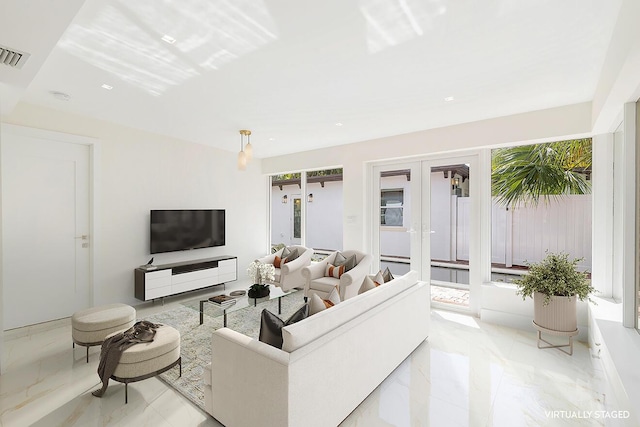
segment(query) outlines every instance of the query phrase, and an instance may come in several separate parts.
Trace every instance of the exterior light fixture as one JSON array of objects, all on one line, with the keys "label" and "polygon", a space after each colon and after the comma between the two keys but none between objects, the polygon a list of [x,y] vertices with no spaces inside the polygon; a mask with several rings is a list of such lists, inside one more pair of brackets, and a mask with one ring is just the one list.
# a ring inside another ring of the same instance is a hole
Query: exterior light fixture
[{"label": "exterior light fixture", "polygon": [[288,197],[287,195],[283,195],[281,200],[283,204],[286,204],[288,201]]},{"label": "exterior light fixture", "polygon": [[307,202],[309,203],[313,202],[313,199],[314,197],[312,193],[309,193],[307,198]]}]

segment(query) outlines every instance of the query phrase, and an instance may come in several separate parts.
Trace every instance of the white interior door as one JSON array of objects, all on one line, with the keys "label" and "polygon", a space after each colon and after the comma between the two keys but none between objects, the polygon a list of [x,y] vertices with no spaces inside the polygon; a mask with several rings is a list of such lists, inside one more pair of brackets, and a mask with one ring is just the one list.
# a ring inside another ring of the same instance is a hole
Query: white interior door
[{"label": "white interior door", "polygon": [[3,254],[4,328],[9,329],[70,316],[75,311],[90,305],[89,181],[90,177],[89,146],[51,139],[46,132],[9,131],[3,132],[2,151],[2,200]]}]

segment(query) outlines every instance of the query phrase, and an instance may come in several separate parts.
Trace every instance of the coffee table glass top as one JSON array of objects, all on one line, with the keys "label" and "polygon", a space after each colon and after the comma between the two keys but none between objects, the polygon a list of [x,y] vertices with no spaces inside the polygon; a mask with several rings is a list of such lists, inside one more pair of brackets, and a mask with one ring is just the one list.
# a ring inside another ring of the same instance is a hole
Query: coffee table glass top
[{"label": "coffee table glass top", "polygon": [[[211,302],[208,298],[214,295],[204,296],[181,302],[182,305],[191,309],[200,314],[200,324],[203,324],[203,315],[214,317],[225,316],[225,326],[226,324],[226,315],[245,308],[267,302],[275,299],[279,299],[279,313],[280,311],[280,298],[298,290],[296,288],[289,291],[285,291],[281,288],[273,285],[269,285],[270,289],[270,295],[260,298],[249,298],[247,294],[235,298],[235,304],[228,306],[221,305]],[[222,292],[217,294],[224,293],[229,296],[229,292]]]}]

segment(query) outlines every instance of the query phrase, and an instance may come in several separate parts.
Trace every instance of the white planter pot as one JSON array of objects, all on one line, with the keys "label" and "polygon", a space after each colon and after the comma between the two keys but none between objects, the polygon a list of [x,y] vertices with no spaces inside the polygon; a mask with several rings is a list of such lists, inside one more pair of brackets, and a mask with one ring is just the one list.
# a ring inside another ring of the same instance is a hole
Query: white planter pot
[{"label": "white planter pot", "polygon": [[539,326],[546,329],[559,332],[577,332],[576,296],[567,297],[563,296],[551,296],[551,300],[548,305],[544,306],[545,295],[537,292],[534,295],[534,323]]}]

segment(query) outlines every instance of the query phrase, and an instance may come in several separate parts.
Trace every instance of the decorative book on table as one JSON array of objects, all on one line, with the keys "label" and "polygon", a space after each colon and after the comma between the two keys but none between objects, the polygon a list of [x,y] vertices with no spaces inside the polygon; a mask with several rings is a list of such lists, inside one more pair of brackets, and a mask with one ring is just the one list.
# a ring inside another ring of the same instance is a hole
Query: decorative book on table
[{"label": "decorative book on table", "polygon": [[236,303],[236,299],[230,296],[226,295],[219,295],[211,297],[209,299],[212,303],[217,304],[223,306],[228,306],[232,305]]}]

